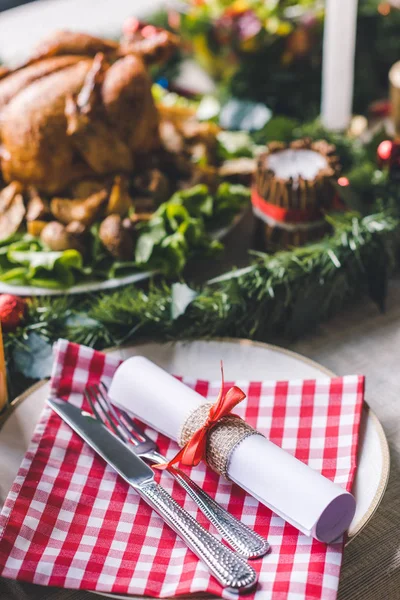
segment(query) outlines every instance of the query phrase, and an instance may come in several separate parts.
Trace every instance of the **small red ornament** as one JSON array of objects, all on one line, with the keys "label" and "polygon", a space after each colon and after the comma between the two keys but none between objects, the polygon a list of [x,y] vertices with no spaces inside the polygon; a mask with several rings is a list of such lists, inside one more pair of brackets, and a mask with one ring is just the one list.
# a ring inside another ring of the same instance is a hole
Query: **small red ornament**
[{"label": "small red ornament", "polygon": [[[342,212],[346,210],[346,204],[344,198],[338,193],[336,193],[334,197],[332,206],[333,210],[338,212]],[[349,186],[350,182],[348,178],[344,176],[342,176],[338,178],[337,183],[340,187],[345,188]]]},{"label": "small red ornament", "polygon": [[395,139],[393,140],[386,140],[380,143],[377,149],[377,158],[379,167],[388,169],[390,180],[393,182],[400,183],[400,139]]},{"label": "small red ornament", "polygon": [[2,328],[5,332],[10,332],[15,330],[21,323],[25,316],[27,305],[26,301],[19,297],[8,294],[0,295],[0,320]]},{"label": "small red ornament", "polygon": [[378,160],[379,159],[384,163],[388,162],[391,157],[393,148],[393,142],[390,140],[383,140],[379,145],[377,149]]}]

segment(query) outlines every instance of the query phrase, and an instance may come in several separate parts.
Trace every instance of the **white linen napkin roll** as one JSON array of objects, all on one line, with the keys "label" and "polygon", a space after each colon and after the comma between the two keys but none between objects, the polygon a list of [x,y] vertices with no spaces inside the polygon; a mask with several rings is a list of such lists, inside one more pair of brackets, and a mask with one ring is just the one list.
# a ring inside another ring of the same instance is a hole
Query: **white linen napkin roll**
[{"label": "white linen napkin roll", "polygon": [[[328,543],[337,539],[348,529],[355,512],[355,500],[352,495],[262,436],[252,435],[243,440],[233,452],[229,464],[229,478],[271,509],[275,513],[307,535]],[[114,376],[109,393],[114,403],[134,415],[154,429],[177,441],[182,426],[187,417],[202,403],[206,401],[202,396],[144,357],[136,356],[128,359],[120,365]]]}]

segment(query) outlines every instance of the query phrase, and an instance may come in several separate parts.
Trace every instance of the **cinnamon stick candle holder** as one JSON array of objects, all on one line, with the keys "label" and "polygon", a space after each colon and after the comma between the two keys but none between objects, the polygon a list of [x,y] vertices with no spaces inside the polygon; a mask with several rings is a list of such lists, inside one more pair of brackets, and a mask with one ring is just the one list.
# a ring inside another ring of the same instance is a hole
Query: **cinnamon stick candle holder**
[{"label": "cinnamon stick candle holder", "polygon": [[258,157],[252,192],[252,203],[254,213],[259,220],[264,236],[264,245],[269,249],[286,248],[292,246],[298,246],[323,236],[327,230],[327,225],[324,219],[324,212],[332,209],[336,191],[332,181],[337,177],[340,167],[335,146],[324,140],[312,141],[308,139],[302,139],[286,144],[274,142],[268,144],[266,151]]}]

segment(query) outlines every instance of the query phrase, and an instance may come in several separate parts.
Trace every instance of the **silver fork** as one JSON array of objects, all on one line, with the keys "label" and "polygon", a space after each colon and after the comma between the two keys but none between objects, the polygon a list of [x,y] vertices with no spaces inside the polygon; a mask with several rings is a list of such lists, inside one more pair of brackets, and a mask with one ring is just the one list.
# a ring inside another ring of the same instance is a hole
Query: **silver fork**
[{"label": "silver fork", "polygon": [[[180,469],[174,468],[167,470],[189,495],[221,535],[238,554],[249,559],[263,556],[269,551],[270,545],[266,540],[228,512],[205,492]],[[120,415],[115,409],[110,400],[106,386],[102,384],[89,386],[85,391],[85,395],[96,417],[104,422],[108,423],[116,435],[125,442],[130,444],[135,453],[152,464],[164,463],[168,460],[159,453],[156,443],[148,437],[123,409],[118,408]],[[96,403],[101,408],[101,414],[97,407]]]}]

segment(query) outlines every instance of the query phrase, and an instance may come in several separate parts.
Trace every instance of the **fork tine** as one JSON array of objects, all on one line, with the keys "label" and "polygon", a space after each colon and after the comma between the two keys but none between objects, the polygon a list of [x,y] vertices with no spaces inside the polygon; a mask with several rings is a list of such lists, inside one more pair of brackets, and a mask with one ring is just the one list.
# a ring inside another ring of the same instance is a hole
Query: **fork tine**
[{"label": "fork tine", "polygon": [[[154,464],[154,462],[163,462],[164,458],[156,452],[157,448],[155,442],[143,432],[139,426],[128,416],[126,412],[119,407],[117,411],[112,402],[108,394],[107,386],[102,381],[97,388],[108,408],[109,412],[113,415],[118,424],[118,429],[123,436],[125,441],[133,445],[142,457],[146,454]],[[99,389],[100,385],[102,389]]]},{"label": "fork tine", "polygon": [[103,420],[98,412],[94,402],[93,401],[91,395],[91,388],[86,388],[84,392],[85,397],[89,403],[92,410],[95,416],[98,420],[103,421]]},{"label": "fork tine", "polygon": [[98,385],[93,385],[92,388],[96,399],[107,421],[117,435],[122,439],[123,437],[117,426],[114,422],[108,411],[108,407],[107,403],[101,393]]},{"label": "fork tine", "polygon": [[108,413],[109,412],[118,424],[119,435],[125,439],[123,440],[127,442],[131,441],[135,445],[139,442],[135,438],[131,431],[125,425],[117,412],[111,402],[109,398],[105,384],[101,382],[100,385],[95,385],[98,395],[98,400],[100,404],[100,397],[107,408],[105,409],[102,407],[109,420],[112,420]]},{"label": "fork tine", "polygon": [[145,433],[140,426],[138,426],[135,422],[130,416],[124,409],[119,408],[120,411],[126,421],[130,427],[135,433],[142,441],[149,441],[150,439]]},{"label": "fork tine", "polygon": [[[123,437],[107,412],[99,398],[99,394],[97,394],[97,386],[89,386],[85,392],[85,395],[96,417],[103,423],[107,421],[116,435],[123,440]],[[96,400],[100,407],[103,417],[99,413],[95,404]]]}]

